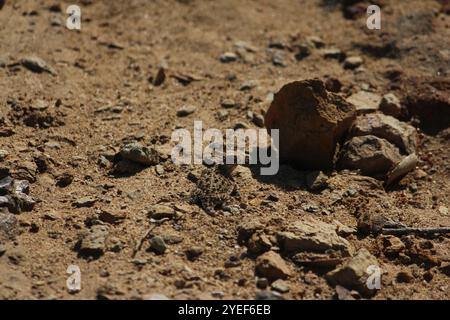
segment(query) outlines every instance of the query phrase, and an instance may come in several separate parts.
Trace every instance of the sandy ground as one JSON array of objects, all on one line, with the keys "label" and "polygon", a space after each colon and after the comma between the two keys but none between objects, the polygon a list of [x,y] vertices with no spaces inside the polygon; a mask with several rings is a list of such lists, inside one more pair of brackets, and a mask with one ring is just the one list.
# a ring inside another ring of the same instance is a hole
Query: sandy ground
[{"label": "sandy ground", "polygon": [[[258,128],[248,117],[249,111],[262,115],[270,105],[268,97],[289,81],[313,78],[336,78],[344,85],[340,93],[345,96],[364,88],[381,95],[393,91],[402,99],[407,97],[407,79],[432,79],[449,76],[450,19],[438,1],[382,1],[382,30],[366,29],[365,17],[346,19],[337,1],[294,0],[240,0],[212,1],[182,0],[76,1],[81,8],[81,31],[70,30],[65,27],[67,1],[7,1],[0,13],[0,116],[4,118],[3,129],[13,131],[0,137],[0,149],[8,152],[0,163],[17,177],[30,180],[30,194],[38,200],[32,211],[18,214],[18,236],[2,244],[0,256],[0,297],[35,299],[143,299],[153,294],[161,294],[174,299],[253,299],[260,290],[256,285],[255,258],[245,255],[246,247],[237,242],[237,229],[242,222],[259,220],[270,238],[306,215],[330,223],[336,219],[346,226],[356,227],[358,209],[376,203],[390,216],[408,225],[419,227],[450,227],[449,198],[450,153],[448,129],[421,132],[419,168],[427,174],[420,178],[413,172],[394,190],[372,189],[349,172],[331,172],[329,187],[317,194],[289,183],[299,171],[282,165],[279,175],[264,179],[242,167],[235,179],[241,191],[237,212],[209,216],[199,207],[188,202],[187,196],[194,186],[188,174],[200,169],[195,166],[178,167],[167,160],[128,176],[120,177],[111,174],[111,159],[127,141],[155,144],[163,150],[171,150],[170,136],[175,128],[193,129],[193,120],[202,120],[205,127],[224,129],[244,124],[252,128]],[[409,236],[400,241],[426,249],[428,256],[388,257],[383,250],[382,237],[355,235],[345,237],[356,249],[366,247],[377,259],[383,271],[382,286],[371,299],[450,299],[449,278],[442,267],[450,262],[450,240],[448,236],[429,237]],[[279,295],[287,299],[336,299],[336,291],[322,272],[286,261],[294,273],[284,283],[290,291]],[[77,253],[79,234],[89,229],[90,223],[101,210],[125,217],[116,223],[104,222],[109,231],[106,250],[96,260]],[[156,225],[151,234],[168,237],[166,253],[159,255],[150,251],[147,239],[134,258],[132,251],[152,224],[145,209],[158,203],[178,208],[176,218]],[[364,58],[363,68],[358,71],[347,69],[337,59],[324,59],[319,48],[313,48],[308,56],[301,60],[295,59],[297,45],[312,36],[321,38],[324,48],[338,48],[348,56],[356,55]],[[29,121],[25,110],[41,99],[51,112],[45,123]],[[82,290],[72,294],[66,287],[68,265],[78,265],[81,271]],[[35,73],[20,65],[21,59],[33,55],[44,60],[53,72]],[[222,63],[219,58],[224,52],[235,52],[240,40],[247,44],[235,62]],[[152,83],[161,65],[167,69],[165,81],[157,87]],[[194,105],[197,111],[186,117],[177,117],[177,110],[185,105]],[[203,253],[194,261],[187,260],[185,250],[198,246]],[[95,203],[77,209],[73,202],[91,196]],[[69,186],[61,187],[56,184],[64,173],[74,177]],[[224,109],[221,104],[226,99],[232,99],[239,107]],[[407,272],[411,277],[405,284],[398,281],[398,272]],[[348,188],[357,189],[357,195],[348,196]],[[275,53],[284,66],[274,64]],[[242,86],[251,83],[250,90],[242,90]],[[386,43],[396,43],[392,50]],[[405,119],[416,126],[414,119]]]}]

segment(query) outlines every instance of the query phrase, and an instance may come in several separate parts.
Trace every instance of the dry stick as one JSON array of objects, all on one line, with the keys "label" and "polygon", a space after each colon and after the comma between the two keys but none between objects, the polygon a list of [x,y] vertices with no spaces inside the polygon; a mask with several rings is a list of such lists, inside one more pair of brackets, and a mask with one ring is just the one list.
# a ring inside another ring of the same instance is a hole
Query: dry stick
[{"label": "dry stick", "polygon": [[406,227],[404,228],[383,228],[381,231],[382,234],[393,235],[397,235],[416,234],[445,234],[450,233],[450,227],[446,227],[426,228],[418,228]]},{"label": "dry stick", "polygon": [[151,234],[153,230],[156,226],[161,224],[170,219],[167,218],[162,218],[164,219],[156,220],[151,219],[151,223],[152,222],[156,223],[156,225],[151,225],[145,233],[140,239],[136,246],[135,247],[132,254],[132,258],[134,258],[136,255],[141,249],[144,242]]},{"label": "dry stick", "polygon": [[144,242],[149,236],[153,230],[156,226],[154,225],[152,226],[150,226],[148,230],[145,233],[143,237],[141,237],[139,241],[135,247],[132,254],[132,257],[133,259],[140,250],[141,249]]}]

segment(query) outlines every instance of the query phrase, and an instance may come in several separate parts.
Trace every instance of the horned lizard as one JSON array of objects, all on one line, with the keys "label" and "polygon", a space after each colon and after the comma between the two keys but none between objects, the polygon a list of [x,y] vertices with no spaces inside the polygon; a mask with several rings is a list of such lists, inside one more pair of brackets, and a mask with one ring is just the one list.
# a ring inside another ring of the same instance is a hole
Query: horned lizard
[{"label": "horned lizard", "polygon": [[232,172],[236,166],[234,165],[213,165],[215,166],[205,168],[202,172],[196,183],[196,187],[191,194],[191,201],[197,204],[207,213],[211,215],[215,215],[217,209],[221,209],[231,198],[234,195],[238,193],[237,186],[231,175]]}]

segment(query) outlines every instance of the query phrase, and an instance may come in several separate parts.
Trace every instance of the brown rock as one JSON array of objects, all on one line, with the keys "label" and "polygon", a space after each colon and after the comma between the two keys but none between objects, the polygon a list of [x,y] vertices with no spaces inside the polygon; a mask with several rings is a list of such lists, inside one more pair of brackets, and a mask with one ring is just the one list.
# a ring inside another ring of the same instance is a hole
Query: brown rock
[{"label": "brown rock", "polygon": [[238,235],[238,242],[241,244],[246,243],[254,233],[258,230],[262,230],[264,227],[260,222],[255,220],[250,220],[252,221],[247,221],[243,222],[239,225],[237,229]]},{"label": "brown rock", "polygon": [[151,147],[143,146],[138,143],[131,143],[126,145],[120,150],[120,155],[123,159],[131,161],[140,164],[148,166],[151,165],[155,165],[159,163],[160,159],[160,154],[155,148]]},{"label": "brown rock", "polygon": [[56,177],[56,185],[63,188],[66,187],[71,184],[74,178],[75,177],[71,174],[67,172],[64,172]]},{"label": "brown rock", "polygon": [[393,93],[389,93],[385,95],[384,95],[380,103],[379,109],[380,107],[380,109],[384,114],[398,118],[402,116],[404,112],[399,99]]},{"label": "brown rock", "polygon": [[165,205],[157,204],[156,204],[147,209],[147,215],[151,218],[157,220],[163,219],[166,218],[170,219],[175,218],[176,214],[175,210],[171,207]]},{"label": "brown rock", "polygon": [[355,116],[355,108],[339,96],[326,90],[325,85],[321,80],[314,79],[312,80],[296,81],[283,86],[280,91],[276,93],[273,101],[265,116],[265,124],[268,129],[280,129],[280,138],[279,145],[280,159],[300,167],[310,169],[325,169],[333,167],[335,155],[339,148],[339,143],[347,132]]},{"label": "brown rock", "polygon": [[196,110],[197,109],[196,106],[190,105],[185,105],[178,109],[176,114],[177,114],[178,117],[185,117],[194,113]]},{"label": "brown rock", "polygon": [[414,282],[414,277],[412,274],[409,270],[399,271],[396,277],[397,282],[400,283],[411,283],[413,280]]},{"label": "brown rock", "polygon": [[417,136],[415,128],[392,117],[381,114],[368,114],[357,118],[350,131],[350,137],[358,136],[373,135],[386,140],[398,147],[403,153],[410,154],[415,152]]},{"label": "brown rock", "polygon": [[252,254],[260,254],[267,251],[271,248],[272,244],[269,239],[267,235],[266,235],[261,232],[256,232],[249,239],[247,244],[248,252]]},{"label": "brown rock", "polygon": [[364,61],[361,57],[357,56],[350,56],[345,59],[343,64],[344,68],[349,69],[354,69],[362,65]]},{"label": "brown rock", "polygon": [[336,227],[336,233],[340,236],[344,237],[348,236],[352,234],[356,234],[356,228],[351,227],[343,224],[339,221],[338,220],[334,220],[333,223]]},{"label": "brown rock", "polygon": [[359,91],[346,99],[347,102],[355,106],[356,110],[358,114],[365,114],[377,111],[379,107],[381,101],[381,97],[378,95],[370,92],[364,91]]},{"label": "brown rock", "polygon": [[300,221],[295,223],[289,228],[287,232],[280,232],[276,235],[281,248],[285,251],[290,253],[294,253],[302,251],[320,252],[324,252],[331,249],[342,252],[344,256],[348,256],[352,254],[353,248],[347,240],[337,235],[335,225],[325,223],[310,217],[308,217]]},{"label": "brown rock", "polygon": [[370,295],[374,293],[374,289],[368,289],[367,282],[369,276],[368,269],[371,266],[378,266],[378,260],[372,255],[364,248],[363,248],[358,251],[356,255],[345,263],[340,267],[328,273],[326,276],[329,282],[333,285],[340,285],[348,289],[354,289],[365,295]]},{"label": "brown rock", "polygon": [[73,202],[73,206],[78,207],[76,208],[88,207],[92,207],[95,203],[98,200],[94,197],[88,196],[86,196],[78,199]]},{"label": "brown rock", "polygon": [[13,238],[17,235],[18,231],[18,223],[16,217],[7,210],[3,208],[0,208],[0,243],[3,241],[9,240]]},{"label": "brown rock", "polygon": [[202,247],[194,246],[185,250],[186,258],[187,256],[188,260],[193,261],[197,260],[202,254],[204,250],[203,249]]},{"label": "brown rock", "polygon": [[394,236],[384,236],[382,237],[383,247],[383,252],[384,252],[386,256],[398,256],[400,252],[402,252],[405,248],[405,246],[403,242],[398,238]]},{"label": "brown rock", "polygon": [[258,257],[256,261],[256,271],[260,276],[265,277],[270,280],[285,279],[291,276],[292,272],[290,268],[286,263],[281,257],[281,256],[273,251],[269,251]]},{"label": "brown rock", "polygon": [[398,163],[403,159],[398,149],[386,140],[370,135],[365,135],[367,136],[354,137],[344,145],[343,152],[339,163],[339,167],[344,169],[359,170],[365,175],[373,176],[378,175],[384,175]]},{"label": "brown rock", "polygon": [[103,255],[106,248],[106,240],[109,233],[108,227],[101,225],[95,225],[83,234],[79,244],[79,251],[80,255],[85,256],[99,257],[99,256]]}]

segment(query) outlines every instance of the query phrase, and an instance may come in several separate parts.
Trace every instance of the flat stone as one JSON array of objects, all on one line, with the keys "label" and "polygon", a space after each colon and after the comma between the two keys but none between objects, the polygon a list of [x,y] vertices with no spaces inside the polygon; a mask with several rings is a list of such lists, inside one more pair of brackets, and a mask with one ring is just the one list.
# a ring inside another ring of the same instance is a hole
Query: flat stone
[{"label": "flat stone", "polygon": [[320,37],[316,36],[312,35],[314,36],[310,36],[306,37],[306,43],[307,43],[313,47],[317,48],[321,48],[325,46],[325,42]]},{"label": "flat stone", "polygon": [[404,154],[413,154],[416,150],[417,133],[415,128],[405,123],[400,121],[393,117],[377,113],[375,114],[368,114],[357,117],[350,131],[350,137],[358,136],[373,135],[386,140],[398,147]]},{"label": "flat stone", "polygon": [[344,68],[349,69],[355,69],[363,64],[364,60],[363,61],[362,57],[356,56],[348,56],[344,61],[344,65],[343,63]]},{"label": "flat stone", "polygon": [[124,146],[120,152],[120,154],[124,159],[144,165],[149,166],[158,164],[160,160],[160,156],[158,151],[151,147],[142,146],[141,144],[137,143],[131,143]]},{"label": "flat stone", "polygon": [[231,52],[224,52],[219,58],[219,60],[223,63],[228,63],[236,61],[238,58],[238,57],[235,53]]},{"label": "flat stone", "polygon": [[253,89],[257,87],[258,86],[258,82],[255,80],[248,80],[250,81],[243,82],[240,87],[239,90],[242,91],[248,91]]},{"label": "flat stone", "polygon": [[378,111],[381,100],[381,96],[367,91],[359,91],[353,94],[345,100],[355,106],[357,114],[364,114],[373,112]]},{"label": "flat stone", "polygon": [[260,114],[253,113],[252,120],[252,121],[256,126],[260,127],[264,127],[264,116]]},{"label": "flat stone", "polygon": [[98,257],[104,254],[106,246],[106,241],[109,234],[109,230],[107,226],[103,225],[94,225],[87,231],[83,234],[79,246],[79,254],[83,256],[87,256]]},{"label": "flat stone", "polygon": [[73,205],[78,208],[85,207],[92,207],[95,203],[98,200],[94,197],[88,196],[77,199],[78,200],[74,201]]},{"label": "flat stone", "polygon": [[171,219],[175,217],[176,216],[176,212],[174,208],[165,205],[157,204],[156,204],[147,209],[147,213],[149,217],[153,219],[158,220],[166,218]]},{"label": "flat stone", "polygon": [[320,53],[324,58],[329,59],[336,59],[340,60],[343,56],[343,54],[341,50],[337,48],[328,48],[326,49],[322,49]]},{"label": "flat stone", "polygon": [[34,100],[30,107],[31,110],[39,111],[43,111],[47,109],[48,109],[49,106],[48,103],[40,99]]},{"label": "flat stone", "polygon": [[288,284],[284,281],[280,279],[275,281],[271,284],[271,288],[276,291],[281,293],[285,293],[289,292],[290,289]]},{"label": "flat stone", "polygon": [[53,68],[52,68],[42,59],[38,57],[34,56],[29,56],[31,57],[26,57],[24,58],[20,61],[23,66],[33,72],[37,73],[41,73],[46,72],[54,75],[56,73]]},{"label": "flat stone", "polygon": [[192,105],[185,105],[178,109],[177,112],[177,116],[180,117],[185,117],[194,113],[196,110],[197,109],[196,106]]},{"label": "flat stone", "polygon": [[296,222],[285,232],[279,232],[277,235],[278,242],[283,250],[289,253],[297,253],[302,251],[306,251],[323,253],[329,249],[342,252],[344,256],[348,256],[352,254],[353,248],[347,240],[339,236],[336,232],[336,228],[334,225],[322,222],[311,217],[306,217],[301,221]]}]

